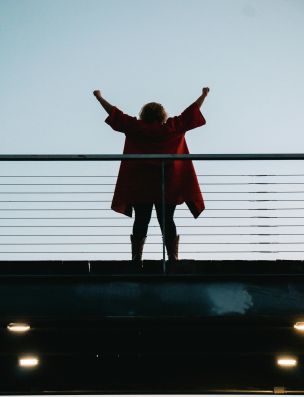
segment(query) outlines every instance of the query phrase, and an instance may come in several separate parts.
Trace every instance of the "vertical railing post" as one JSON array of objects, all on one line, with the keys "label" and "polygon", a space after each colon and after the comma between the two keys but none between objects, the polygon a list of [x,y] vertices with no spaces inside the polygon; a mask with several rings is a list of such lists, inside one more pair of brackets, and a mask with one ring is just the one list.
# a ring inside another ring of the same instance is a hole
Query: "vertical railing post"
[{"label": "vertical railing post", "polygon": [[166,233],[165,216],[166,216],[165,211],[165,160],[162,160],[161,181],[161,191],[162,201],[161,206],[162,204],[162,238],[163,258],[163,272],[166,273],[166,266],[165,247],[165,237]]}]

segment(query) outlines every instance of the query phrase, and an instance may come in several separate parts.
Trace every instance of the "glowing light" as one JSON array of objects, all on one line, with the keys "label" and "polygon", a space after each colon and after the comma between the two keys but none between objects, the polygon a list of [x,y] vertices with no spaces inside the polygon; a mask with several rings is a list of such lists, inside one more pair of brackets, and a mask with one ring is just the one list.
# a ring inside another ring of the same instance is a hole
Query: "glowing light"
[{"label": "glowing light", "polygon": [[19,359],[19,365],[22,367],[33,367],[38,365],[39,361],[37,357],[23,357]]},{"label": "glowing light", "polygon": [[277,386],[275,387],[274,388],[274,394],[284,394],[286,393],[285,388],[284,386]]},{"label": "glowing light", "polygon": [[297,322],[294,324],[294,328],[299,331],[304,332],[304,322]]},{"label": "glowing light", "polygon": [[296,366],[297,364],[297,359],[293,357],[279,357],[277,360],[277,364],[282,367],[291,368]]},{"label": "glowing light", "polygon": [[26,332],[30,330],[31,328],[32,327],[28,324],[24,323],[10,323],[9,325],[8,323],[7,329],[12,332]]},{"label": "glowing light", "polygon": [[10,323],[7,327],[8,330],[12,332],[20,332],[20,333],[29,331],[30,329],[30,325],[25,323]]}]

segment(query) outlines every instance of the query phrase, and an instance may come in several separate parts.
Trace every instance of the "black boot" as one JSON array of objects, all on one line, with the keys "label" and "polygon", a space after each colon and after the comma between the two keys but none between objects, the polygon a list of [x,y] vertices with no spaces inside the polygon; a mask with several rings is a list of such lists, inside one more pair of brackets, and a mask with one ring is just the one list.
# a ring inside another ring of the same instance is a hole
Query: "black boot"
[{"label": "black boot", "polygon": [[146,236],[142,237],[139,238],[133,235],[130,236],[131,240],[132,252],[132,261],[142,267],[142,256],[144,244],[145,244]]},{"label": "black boot", "polygon": [[167,250],[168,260],[170,262],[177,262],[178,260],[178,252],[179,240],[180,236],[178,235],[173,237],[170,237],[165,239],[165,245]]}]

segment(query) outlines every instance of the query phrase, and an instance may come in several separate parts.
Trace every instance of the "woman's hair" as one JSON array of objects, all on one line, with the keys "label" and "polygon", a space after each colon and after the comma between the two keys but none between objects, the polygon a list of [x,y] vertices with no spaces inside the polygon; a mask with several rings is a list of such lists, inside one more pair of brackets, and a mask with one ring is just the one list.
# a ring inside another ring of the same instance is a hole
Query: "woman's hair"
[{"label": "woman's hair", "polygon": [[141,110],[139,114],[140,119],[145,122],[147,123],[151,123],[155,122],[164,123],[167,119],[167,114],[164,108],[161,104],[153,102],[144,105]]}]

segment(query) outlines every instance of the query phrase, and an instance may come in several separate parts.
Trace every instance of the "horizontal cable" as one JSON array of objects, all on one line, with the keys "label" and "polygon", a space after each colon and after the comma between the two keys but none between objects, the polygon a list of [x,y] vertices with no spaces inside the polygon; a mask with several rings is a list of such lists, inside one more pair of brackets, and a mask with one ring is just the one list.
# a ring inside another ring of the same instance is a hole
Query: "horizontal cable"
[{"label": "horizontal cable", "polygon": [[[0,243],[0,245],[43,245],[130,245],[130,243],[118,243],[120,242],[108,243],[101,242],[99,243],[84,243],[78,242],[80,243]],[[160,243],[148,243],[145,245],[162,245],[161,241]]]},{"label": "horizontal cable", "polygon": [[[11,251],[0,251],[0,254],[116,254],[114,255],[121,254],[130,254],[130,251],[118,251],[120,252],[114,251],[17,251],[19,252]],[[274,251],[266,250],[261,251],[261,250],[231,250],[227,251],[180,251],[181,254],[186,253],[194,254],[195,253],[211,253],[215,254],[228,253],[262,253],[266,254],[289,253],[303,253],[304,251],[300,250],[278,250]],[[161,254],[161,250],[159,251],[146,251],[145,254]]]},{"label": "horizontal cable", "polygon": [[[296,207],[280,208],[235,208],[232,207],[228,208],[205,208],[205,212],[208,211],[264,211],[291,210],[304,210],[304,206],[303,208]],[[184,209],[177,208],[176,211],[188,211],[188,208],[184,208]],[[107,210],[109,209],[104,209]]]},{"label": "horizontal cable", "polygon": [[[130,234],[0,234],[0,237],[126,237],[130,238]],[[304,236],[304,233],[184,233],[181,235],[182,237],[187,236]],[[157,237],[161,237],[161,234],[149,234],[149,238],[150,236]]]},{"label": "horizontal cable", "polygon": [[[0,237],[130,237],[130,234],[0,234]],[[161,236],[161,234],[149,234],[149,236]],[[231,234],[226,234],[229,235]]]},{"label": "horizontal cable", "polygon": [[[0,186],[115,186],[117,183],[0,183]],[[202,186],[212,185],[213,186],[231,186],[254,185],[304,185],[304,182],[224,182],[216,182],[212,183],[203,183]]]},{"label": "horizontal cable", "polygon": [[[113,183],[0,183],[0,186],[114,186],[117,184]],[[296,184],[303,184],[301,183],[293,183]]]},{"label": "horizontal cable", "polygon": [[[303,216],[264,216],[260,215],[252,216],[204,216],[203,214],[203,219],[299,219],[304,218]],[[177,216],[173,219],[189,219],[189,215],[188,217],[181,217]],[[1,219],[27,219],[25,218],[0,218]],[[110,217],[102,218],[101,217],[97,219],[111,219]],[[54,219],[52,218],[44,218],[47,219]],[[69,219],[75,219],[73,218],[66,218]],[[119,218],[112,218],[115,219],[121,219]],[[155,218],[157,217],[151,217],[153,218],[151,219]],[[37,218],[33,218],[31,219],[35,219]]]},{"label": "horizontal cable", "polygon": [[210,154],[164,154],[142,153],[140,154],[0,154],[0,161],[20,161],[39,162],[44,161],[69,162],[74,161],[78,162],[89,161],[97,162],[106,161],[110,161],[131,160],[136,162],[141,161],[145,164],[147,160],[159,160],[159,164],[164,162],[169,163],[176,160],[190,161],[188,160],[224,161],[228,162],[235,161],[239,162],[240,161],[277,161],[304,160],[304,153],[298,153],[228,153],[220,154],[216,153]]},{"label": "horizontal cable", "polygon": [[102,209],[82,208],[39,208],[16,208],[18,209],[12,208],[5,208],[7,209],[0,208],[0,211],[110,211],[110,208]]},{"label": "horizontal cable", "polygon": [[[116,178],[117,174],[115,175],[0,175],[0,178],[56,178]],[[303,178],[304,174],[292,173],[294,174],[197,174],[197,176],[202,177],[257,177],[297,177],[299,176]]]},{"label": "horizontal cable", "polygon": [[26,191],[28,192],[0,192],[0,194],[102,194],[104,193],[109,194],[113,194],[113,192],[109,192],[95,191],[72,191],[56,192],[50,191],[52,192],[47,191],[39,192],[30,192]]},{"label": "horizontal cable", "polygon": [[304,202],[304,200],[302,199],[204,199],[204,202]]},{"label": "horizontal cable", "polygon": [[[66,191],[62,192],[46,191],[31,192],[27,191],[26,192],[22,191],[17,191],[13,192],[7,191],[9,192],[0,192],[0,194],[112,194],[115,192],[111,191],[110,192],[106,191]],[[289,194],[304,193],[304,191],[297,190],[299,191],[204,191],[201,193],[206,194],[260,194],[283,194],[287,193]]]},{"label": "horizontal cable", "polygon": [[180,235],[183,236],[303,236],[304,234],[304,233],[184,233]]},{"label": "horizontal cable", "polygon": [[[202,194],[225,194],[277,194],[286,193],[291,194],[300,193],[304,193],[304,191],[297,190],[299,191],[203,191]],[[101,192],[104,193],[112,193],[110,192]]]},{"label": "horizontal cable", "polygon": [[[0,202],[11,203],[17,203],[15,202],[22,203],[65,203],[88,203],[86,202],[95,203],[110,203],[113,201],[111,200],[0,200]],[[204,199],[204,202],[304,202],[304,199]]]},{"label": "horizontal cable", "polygon": [[[24,219],[29,220],[61,220],[59,219],[66,220],[82,220],[80,219],[87,220],[130,220],[127,217],[121,218],[118,216],[116,217],[0,217],[0,220],[20,220]],[[187,219],[190,217],[184,217]]]},{"label": "horizontal cable", "polygon": [[[28,246],[55,245],[53,246],[62,245],[66,246],[75,245],[130,245],[130,243],[120,242],[82,242],[68,243],[53,242],[49,243],[0,243],[0,246]],[[304,242],[195,242],[187,243],[189,242],[184,242],[179,245],[261,245],[300,245],[304,244]],[[149,242],[144,245],[162,245],[161,242],[153,243],[155,242]]]},{"label": "horizontal cable", "polygon": [[[127,221],[131,218],[123,217],[115,216],[117,217],[0,217],[0,220],[24,220],[22,219],[31,220],[123,220]],[[260,216],[204,216],[203,219],[300,219],[304,218],[304,216]],[[185,217],[181,216],[177,216],[173,219],[190,219],[186,215]],[[156,219],[158,218],[153,216],[151,219]]]},{"label": "horizontal cable", "polygon": [[300,174],[294,173],[292,174],[197,174],[198,177],[303,177],[304,175],[304,174]]},{"label": "horizontal cable", "polygon": [[[109,208],[0,208],[0,211],[111,211],[111,209]],[[234,208],[230,207],[232,208],[207,208],[206,207],[205,212],[210,211],[272,211],[299,210],[304,210],[304,206],[303,208],[291,208],[293,207],[287,208]],[[182,209],[177,207],[175,211],[189,211],[189,209],[188,208]]]},{"label": "horizontal cable", "polygon": [[[130,225],[0,225],[0,228],[29,228],[37,227],[40,228],[44,227],[45,228],[55,228],[53,227],[61,228],[65,227],[66,228],[117,228],[117,227],[121,228],[125,227],[130,228]],[[177,225],[178,227],[187,228],[185,227],[194,228],[210,228],[214,227],[219,228],[227,228],[227,227],[231,228],[236,227],[234,228],[244,227],[248,228],[249,227],[304,227],[304,225],[298,225],[292,224],[294,225]],[[149,229],[150,228],[160,227],[157,225],[149,225]]]},{"label": "horizontal cable", "polygon": [[201,183],[202,186],[212,185],[221,186],[229,186],[248,185],[303,185],[304,183],[300,182],[245,182],[241,183],[234,182],[222,183],[218,183],[214,182],[216,183]]},{"label": "horizontal cable", "polygon": [[267,250],[254,250],[246,251],[240,250],[238,251],[180,251],[180,253],[303,253],[304,251],[302,250],[277,250],[273,251]]},{"label": "horizontal cable", "polygon": [[104,177],[108,178],[109,177],[114,178],[118,176],[116,175],[0,175],[0,179],[1,177],[6,178],[92,178],[100,178]]},{"label": "horizontal cable", "polygon": [[[14,202],[23,203],[38,203],[36,202],[43,203],[88,203],[86,202],[95,203],[111,203],[111,201],[107,200],[0,200],[0,202],[11,203],[16,203]],[[299,201],[303,201],[301,200],[296,200]]]}]

